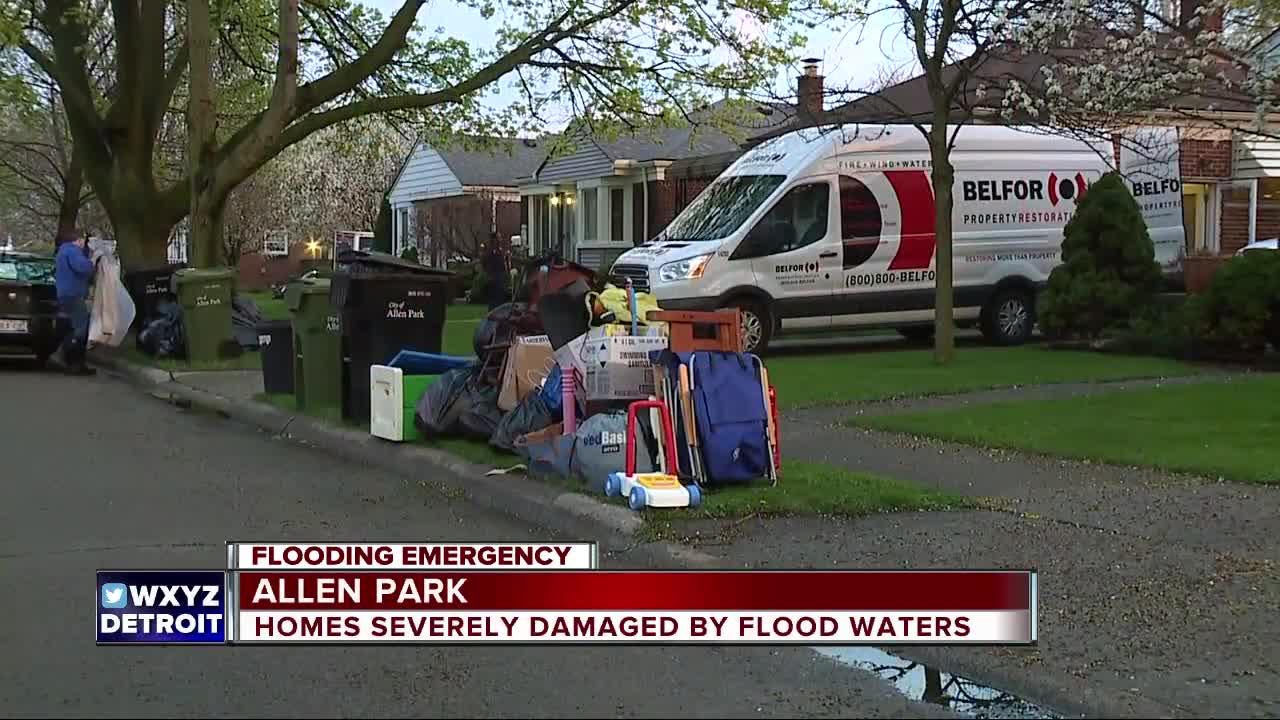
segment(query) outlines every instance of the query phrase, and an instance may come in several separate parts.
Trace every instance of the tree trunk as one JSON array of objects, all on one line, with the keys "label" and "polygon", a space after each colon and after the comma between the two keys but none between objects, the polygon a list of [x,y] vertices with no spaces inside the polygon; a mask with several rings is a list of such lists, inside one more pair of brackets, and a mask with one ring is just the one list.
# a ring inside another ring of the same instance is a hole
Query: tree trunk
[{"label": "tree trunk", "polygon": [[110,206],[106,208],[115,234],[116,248],[121,260],[122,270],[127,271],[157,268],[168,264],[168,242],[176,222],[151,211],[145,203],[135,201],[124,207]]},{"label": "tree trunk", "polygon": [[949,158],[947,116],[934,118],[930,136],[930,146],[932,165],[932,181],[935,200],[936,274],[935,337],[934,359],[937,364],[950,364],[954,354],[954,343],[952,221],[954,170]]},{"label": "tree trunk", "polygon": [[79,161],[72,158],[65,172],[59,210],[56,238],[72,237],[77,231],[77,225],[81,202],[81,196],[83,184],[83,172]]},{"label": "tree trunk", "polygon": [[924,702],[941,705],[946,705],[945,697],[943,693],[940,671],[934,668],[925,666],[925,689],[922,698]]},{"label": "tree trunk", "polygon": [[188,5],[188,43],[190,50],[189,98],[187,112],[190,147],[188,159],[191,182],[190,236],[192,265],[207,268],[219,266],[222,260],[221,219],[225,198],[216,196],[213,186],[213,156],[216,149],[216,98],[212,80],[211,27],[209,0],[189,0]]}]

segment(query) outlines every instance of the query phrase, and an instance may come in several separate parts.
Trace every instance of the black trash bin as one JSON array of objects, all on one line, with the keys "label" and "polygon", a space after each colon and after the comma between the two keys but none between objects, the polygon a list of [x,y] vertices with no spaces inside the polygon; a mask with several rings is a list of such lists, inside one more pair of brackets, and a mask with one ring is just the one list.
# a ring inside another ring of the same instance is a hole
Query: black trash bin
[{"label": "black trash bin", "polygon": [[259,322],[256,327],[263,373],[264,392],[268,394],[294,394],[294,360],[292,324],[290,320],[272,320]]},{"label": "black trash bin", "polygon": [[450,289],[454,273],[418,266],[422,269],[411,272],[365,269],[338,271],[331,282],[331,301],[341,314],[343,369],[343,417],[358,422],[367,422],[370,414],[370,366],[387,364],[401,350],[440,353],[447,305],[451,302]]},{"label": "black trash bin", "polygon": [[133,328],[140,331],[149,321],[157,316],[156,309],[159,302],[164,299],[176,300],[171,290],[171,279],[174,272],[184,267],[183,265],[169,265],[159,268],[131,271],[123,274],[122,280],[134,303],[136,310]]}]

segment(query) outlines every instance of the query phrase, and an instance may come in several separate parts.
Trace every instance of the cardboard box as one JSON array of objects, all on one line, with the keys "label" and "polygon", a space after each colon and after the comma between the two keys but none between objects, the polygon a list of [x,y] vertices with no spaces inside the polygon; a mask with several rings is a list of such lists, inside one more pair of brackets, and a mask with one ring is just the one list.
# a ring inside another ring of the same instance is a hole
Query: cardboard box
[{"label": "cardboard box", "polygon": [[624,400],[645,399],[655,392],[650,352],[664,350],[667,346],[667,337],[622,335],[606,337],[585,341],[582,354],[585,368],[583,379],[583,387],[587,400]]},{"label": "cardboard box", "polygon": [[539,389],[556,362],[549,338],[544,335],[517,337],[515,343],[509,348],[505,358],[498,402],[498,408],[505,412],[512,410],[531,392]]},{"label": "cardboard box", "polygon": [[[579,388],[583,386],[586,368],[585,359],[588,352],[594,355],[594,351],[587,346],[587,342],[609,337],[630,336],[630,326],[621,324],[611,324],[592,328],[582,335],[574,339],[556,351],[555,358],[566,378],[574,377]],[[658,328],[651,326],[639,326],[639,337],[661,338],[663,350],[667,343],[666,335]]]}]

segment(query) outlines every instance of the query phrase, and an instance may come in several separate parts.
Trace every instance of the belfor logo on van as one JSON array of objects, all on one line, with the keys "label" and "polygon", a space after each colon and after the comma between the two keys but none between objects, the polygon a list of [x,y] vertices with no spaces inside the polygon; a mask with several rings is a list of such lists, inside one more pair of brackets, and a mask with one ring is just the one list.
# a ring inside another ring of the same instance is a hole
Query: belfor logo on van
[{"label": "belfor logo on van", "polygon": [[818,273],[819,267],[818,262],[808,262],[802,263],[778,265],[775,266],[775,274],[806,273]]},{"label": "belfor logo on van", "polygon": [[1082,174],[1077,173],[1074,178],[1060,178],[1054,173],[1050,173],[1047,183],[1037,179],[965,180],[962,184],[962,195],[965,201],[1044,200],[1047,196],[1052,205],[1057,206],[1060,201],[1076,198],[1084,194],[1087,184]]},{"label": "belfor logo on van", "polygon": [[1074,183],[1069,179],[1059,179],[1056,174],[1051,173],[1049,180],[1049,195],[1051,203],[1056,206],[1060,199],[1067,200],[1083,196],[1087,189],[1087,182],[1081,173],[1077,173],[1074,178]]}]

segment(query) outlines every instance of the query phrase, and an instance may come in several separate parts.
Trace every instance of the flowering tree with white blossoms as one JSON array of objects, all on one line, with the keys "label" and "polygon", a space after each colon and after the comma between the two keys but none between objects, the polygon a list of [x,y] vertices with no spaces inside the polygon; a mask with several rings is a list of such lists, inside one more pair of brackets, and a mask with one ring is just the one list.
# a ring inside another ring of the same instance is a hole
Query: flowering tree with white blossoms
[{"label": "flowering tree with white blossoms", "polygon": [[288,149],[257,172],[229,196],[224,218],[223,260],[233,266],[244,252],[260,249],[262,241],[274,232],[284,232],[292,243],[312,238],[325,243],[341,230],[372,231],[385,192],[412,144],[384,118],[369,116],[319,132]]},{"label": "flowering tree with white blossoms", "polygon": [[[1267,123],[1270,111],[1279,108],[1277,66],[1267,67],[1248,54],[1264,28],[1247,26],[1248,18],[1266,17],[1251,5],[1246,13],[1238,8],[1242,0],[1206,0],[1191,18],[1172,17],[1173,4],[1140,0],[887,0],[881,5],[851,12],[859,19],[886,12],[900,19],[902,37],[911,45],[930,101],[924,110],[895,88],[842,91],[860,100],[845,119],[878,122],[908,122],[929,140],[936,219],[935,361],[945,365],[954,355],[952,279],[953,167],[949,158],[960,127],[972,122],[1015,123],[1039,131],[1109,142],[1124,127],[1149,124],[1156,113],[1176,113],[1202,120],[1216,110],[1248,111],[1253,115],[1252,132],[1275,135],[1277,125]],[[1226,19],[1221,32],[1212,18]]]}]

